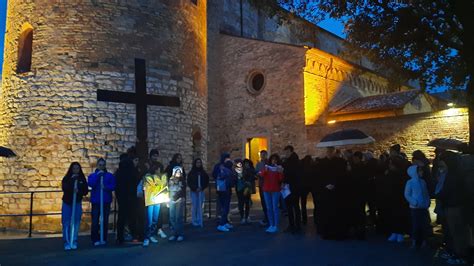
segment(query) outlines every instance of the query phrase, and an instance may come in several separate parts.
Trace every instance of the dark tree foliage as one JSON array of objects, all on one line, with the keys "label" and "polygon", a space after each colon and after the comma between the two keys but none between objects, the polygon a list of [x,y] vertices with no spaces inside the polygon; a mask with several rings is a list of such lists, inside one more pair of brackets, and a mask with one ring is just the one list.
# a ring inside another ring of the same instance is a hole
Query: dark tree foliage
[{"label": "dark tree foliage", "polygon": [[281,7],[312,22],[317,23],[327,16],[345,21],[345,31],[347,35],[348,47],[347,52],[357,56],[361,55],[365,56],[381,69],[386,74],[399,82],[411,79],[416,79],[420,81],[424,89],[431,89],[440,86],[446,86],[451,89],[466,89],[468,97],[467,101],[469,109],[470,139],[471,146],[474,145],[474,29],[474,0],[436,0],[432,1],[424,0],[401,0],[393,1],[379,0],[375,1],[363,0],[329,0],[325,1],[315,0],[248,0],[254,5],[267,11],[271,16],[285,13]]}]

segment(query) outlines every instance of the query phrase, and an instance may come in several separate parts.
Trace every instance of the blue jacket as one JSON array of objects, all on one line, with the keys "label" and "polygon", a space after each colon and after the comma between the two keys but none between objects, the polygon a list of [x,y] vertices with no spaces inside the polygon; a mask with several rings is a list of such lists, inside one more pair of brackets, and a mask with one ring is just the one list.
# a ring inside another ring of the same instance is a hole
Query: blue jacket
[{"label": "blue jacket", "polygon": [[[90,199],[92,204],[100,204],[100,175],[98,174],[99,170],[97,170],[89,176],[88,179],[88,184],[91,189],[91,197]],[[104,187],[103,198],[104,204],[108,204],[112,202],[112,191],[115,191],[116,181],[114,175],[105,171],[103,179]]]}]

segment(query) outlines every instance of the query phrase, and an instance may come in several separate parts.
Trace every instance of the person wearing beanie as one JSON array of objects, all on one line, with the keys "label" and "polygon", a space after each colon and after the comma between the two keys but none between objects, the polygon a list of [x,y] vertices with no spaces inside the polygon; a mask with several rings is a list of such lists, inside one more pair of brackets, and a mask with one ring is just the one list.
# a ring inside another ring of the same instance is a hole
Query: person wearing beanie
[{"label": "person wearing beanie", "polygon": [[430,199],[426,182],[421,177],[423,174],[423,168],[417,165],[413,165],[408,168],[407,173],[411,179],[407,181],[405,188],[404,196],[408,203],[411,211],[412,225],[412,235],[413,241],[412,248],[420,248],[427,238],[427,229],[429,226],[429,216],[428,209],[430,205]]},{"label": "person wearing beanie", "polygon": [[171,235],[168,240],[171,241],[176,241],[180,242],[184,240],[184,213],[185,201],[186,185],[183,168],[180,166],[176,166],[172,168],[172,173],[168,180],[168,184],[170,200],[169,205],[169,214],[170,225],[173,231]]}]

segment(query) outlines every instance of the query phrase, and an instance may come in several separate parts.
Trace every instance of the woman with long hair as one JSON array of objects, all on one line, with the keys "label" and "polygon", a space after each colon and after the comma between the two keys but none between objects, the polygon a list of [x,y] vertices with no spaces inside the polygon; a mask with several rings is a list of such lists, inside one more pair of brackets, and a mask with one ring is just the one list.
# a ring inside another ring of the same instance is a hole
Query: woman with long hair
[{"label": "woman with long hair", "polygon": [[82,212],[82,200],[84,196],[88,194],[88,187],[86,179],[81,166],[78,162],[72,162],[66,174],[62,180],[62,189],[63,193],[62,202],[62,223],[64,247],[65,250],[77,249],[77,238],[81,220]]}]

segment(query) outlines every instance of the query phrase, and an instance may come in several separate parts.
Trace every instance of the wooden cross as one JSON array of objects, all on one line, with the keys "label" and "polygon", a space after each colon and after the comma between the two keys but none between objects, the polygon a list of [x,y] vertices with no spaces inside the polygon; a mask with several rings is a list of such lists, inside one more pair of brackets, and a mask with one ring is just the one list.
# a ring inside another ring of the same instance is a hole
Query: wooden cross
[{"label": "wooden cross", "polygon": [[139,59],[135,58],[135,93],[105,90],[97,89],[97,100],[100,101],[121,103],[136,104],[136,123],[137,141],[136,146],[139,157],[140,156],[144,159],[148,158],[148,147],[147,106],[151,105],[154,106],[163,106],[180,107],[180,97],[147,94],[146,87],[146,64],[144,59]]}]

